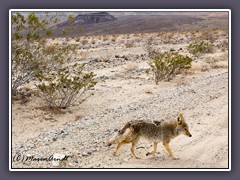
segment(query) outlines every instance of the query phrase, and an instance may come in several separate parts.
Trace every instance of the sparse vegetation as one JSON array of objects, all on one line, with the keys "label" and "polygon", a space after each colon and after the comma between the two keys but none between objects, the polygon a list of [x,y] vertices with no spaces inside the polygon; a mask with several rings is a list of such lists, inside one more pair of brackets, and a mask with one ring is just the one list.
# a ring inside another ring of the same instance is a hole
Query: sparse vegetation
[{"label": "sparse vegetation", "polygon": [[18,88],[30,80],[34,79],[34,75],[36,70],[44,70],[45,65],[41,61],[44,57],[43,47],[45,43],[45,39],[40,37],[39,31],[48,32],[47,28],[48,22],[43,20],[41,21],[36,17],[34,13],[30,13],[26,18],[20,13],[16,13],[15,15],[12,15],[12,27],[13,25],[11,56],[12,54],[12,90],[13,94],[16,94]]},{"label": "sparse vegetation", "polygon": [[187,48],[188,48],[189,54],[190,52],[193,56],[197,57],[203,54],[210,53],[214,52],[213,51],[213,43],[209,42],[205,40],[201,40],[197,38],[195,38],[194,42],[189,44]]},{"label": "sparse vegetation", "polygon": [[223,52],[227,50],[228,48],[228,40],[224,40],[220,42],[222,43],[219,44],[219,49],[220,47],[222,52]]},{"label": "sparse vegetation", "polygon": [[34,13],[30,13],[26,18],[18,12],[16,15],[12,15],[12,23],[14,28],[12,36],[12,91],[14,95],[18,88],[31,80],[37,81],[37,86],[38,94],[43,100],[45,105],[53,109],[56,108],[66,108],[75,103],[84,92],[88,90],[96,84],[93,72],[84,72],[83,70],[84,66],[77,63],[71,65],[71,61],[75,55],[76,45],[69,44],[66,42],[61,43],[63,44],[55,43],[48,45],[46,43],[46,39],[44,38],[43,31],[48,35],[52,32],[46,27],[49,23],[46,19],[40,20]]},{"label": "sparse vegetation", "polygon": [[127,72],[131,72],[137,70],[138,66],[137,63],[132,62],[128,62],[125,68]]},{"label": "sparse vegetation", "polygon": [[174,33],[170,32],[169,33],[165,33],[162,35],[162,39],[164,43],[172,43],[170,42],[174,41],[174,37],[173,39]]},{"label": "sparse vegetation", "polygon": [[184,56],[180,54],[172,52],[170,52],[163,54],[159,54],[154,57],[148,61],[148,63],[151,68],[151,70],[154,74],[154,79],[156,84],[158,84],[159,81],[164,80],[170,81],[172,79],[184,69],[188,69],[191,67],[192,59],[187,56]]},{"label": "sparse vegetation", "polygon": [[88,40],[87,39],[83,39],[81,42],[81,43],[83,46],[87,44],[88,42]]},{"label": "sparse vegetation", "polygon": [[125,47],[128,48],[132,48],[134,46],[133,42],[127,42],[126,44],[125,42]]},{"label": "sparse vegetation", "polygon": [[74,65],[69,65],[61,68],[56,71],[49,74],[37,72],[36,76],[39,80],[43,82],[44,83],[41,83],[37,86],[40,97],[42,97],[44,102],[51,109],[66,108],[78,101],[83,94],[88,90],[94,86],[97,82],[94,78],[94,76],[93,72],[87,73],[86,74],[83,70],[84,66],[82,65],[79,66],[76,62]]}]

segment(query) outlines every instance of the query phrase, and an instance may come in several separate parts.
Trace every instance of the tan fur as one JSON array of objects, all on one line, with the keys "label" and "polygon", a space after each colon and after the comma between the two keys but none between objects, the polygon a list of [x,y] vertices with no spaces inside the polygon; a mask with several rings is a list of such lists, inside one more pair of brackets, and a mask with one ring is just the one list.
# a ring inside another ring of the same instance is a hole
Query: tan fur
[{"label": "tan fur", "polygon": [[116,155],[121,146],[125,144],[132,143],[131,151],[135,158],[139,158],[139,157],[135,155],[135,147],[141,137],[143,137],[153,142],[153,151],[146,154],[147,156],[150,155],[155,154],[157,150],[157,143],[162,142],[165,148],[169,154],[173,159],[177,159],[173,154],[169,146],[169,142],[174,138],[181,134],[184,134],[190,137],[192,136],[188,128],[188,126],[182,114],[180,113],[179,112],[177,120],[167,121],[153,121],[155,122],[137,120],[135,121],[131,121],[125,124],[123,128],[120,130],[118,132],[115,136],[110,139],[108,145],[110,146],[113,144],[118,144],[116,150],[114,151],[114,155]]}]

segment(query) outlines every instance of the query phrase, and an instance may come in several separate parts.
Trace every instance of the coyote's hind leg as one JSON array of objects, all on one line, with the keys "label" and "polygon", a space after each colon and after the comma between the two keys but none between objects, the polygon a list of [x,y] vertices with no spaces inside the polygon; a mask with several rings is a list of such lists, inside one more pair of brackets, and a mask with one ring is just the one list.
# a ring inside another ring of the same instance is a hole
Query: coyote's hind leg
[{"label": "coyote's hind leg", "polygon": [[146,156],[153,155],[156,153],[157,149],[157,145],[158,143],[154,141],[153,144],[153,151],[152,152],[148,152],[146,155]]}]

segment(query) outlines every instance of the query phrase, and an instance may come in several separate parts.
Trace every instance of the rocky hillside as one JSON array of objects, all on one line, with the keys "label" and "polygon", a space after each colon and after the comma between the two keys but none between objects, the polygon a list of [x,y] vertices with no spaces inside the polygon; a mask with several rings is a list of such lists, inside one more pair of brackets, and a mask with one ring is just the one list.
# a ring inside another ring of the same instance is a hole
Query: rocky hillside
[{"label": "rocky hillside", "polygon": [[76,26],[90,24],[94,24],[108,22],[116,20],[116,18],[108,13],[106,12],[99,12],[95,13],[85,14],[80,14],[76,16],[73,20],[68,20],[60,24],[58,27],[61,28],[72,26]]}]

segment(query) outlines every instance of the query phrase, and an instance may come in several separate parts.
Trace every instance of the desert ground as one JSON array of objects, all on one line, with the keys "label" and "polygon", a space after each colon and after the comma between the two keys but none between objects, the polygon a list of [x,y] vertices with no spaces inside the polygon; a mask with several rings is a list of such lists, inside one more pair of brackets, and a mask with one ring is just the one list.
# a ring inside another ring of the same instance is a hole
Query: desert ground
[{"label": "desert ground", "polygon": [[[126,34],[97,36],[85,36],[74,38],[56,38],[47,40],[48,44],[58,42],[78,45],[78,52],[73,61],[80,63],[86,63],[86,70],[95,72],[98,82],[86,95],[93,94],[83,102],[57,112],[48,111],[41,102],[41,98],[32,95],[26,103],[19,101],[12,101],[12,168],[228,168],[228,155],[229,151],[228,142],[229,123],[228,106],[228,96],[229,92],[228,81],[229,74],[228,69],[228,49],[225,45],[228,39],[228,33],[224,30],[213,30],[211,36],[215,38],[214,43],[214,52],[193,58],[192,68],[183,72],[170,81],[161,81],[157,86],[153,79],[153,75],[145,72],[149,67],[147,61],[149,60],[147,52],[149,47],[160,52],[173,51],[188,55],[187,47],[195,35],[203,32],[199,31],[179,31],[159,33]],[[136,152],[142,159],[135,159],[131,154],[129,145],[123,146],[116,156],[112,156],[116,145],[106,146],[109,139],[129,120],[169,120],[176,119],[179,111],[183,113],[189,126],[192,137],[181,135],[171,141],[170,146],[175,156],[181,159],[173,160],[164,149],[162,144],[158,144],[157,154],[153,156],[144,155],[152,149],[152,144],[144,139],[141,139],[136,148]],[[57,162],[36,160],[58,154],[63,157],[70,157],[65,161]],[[36,161],[20,161],[16,160],[17,155],[22,158],[34,157]],[[34,90],[34,82],[30,82],[23,87]],[[65,131],[65,137],[61,137],[61,131]]]}]

